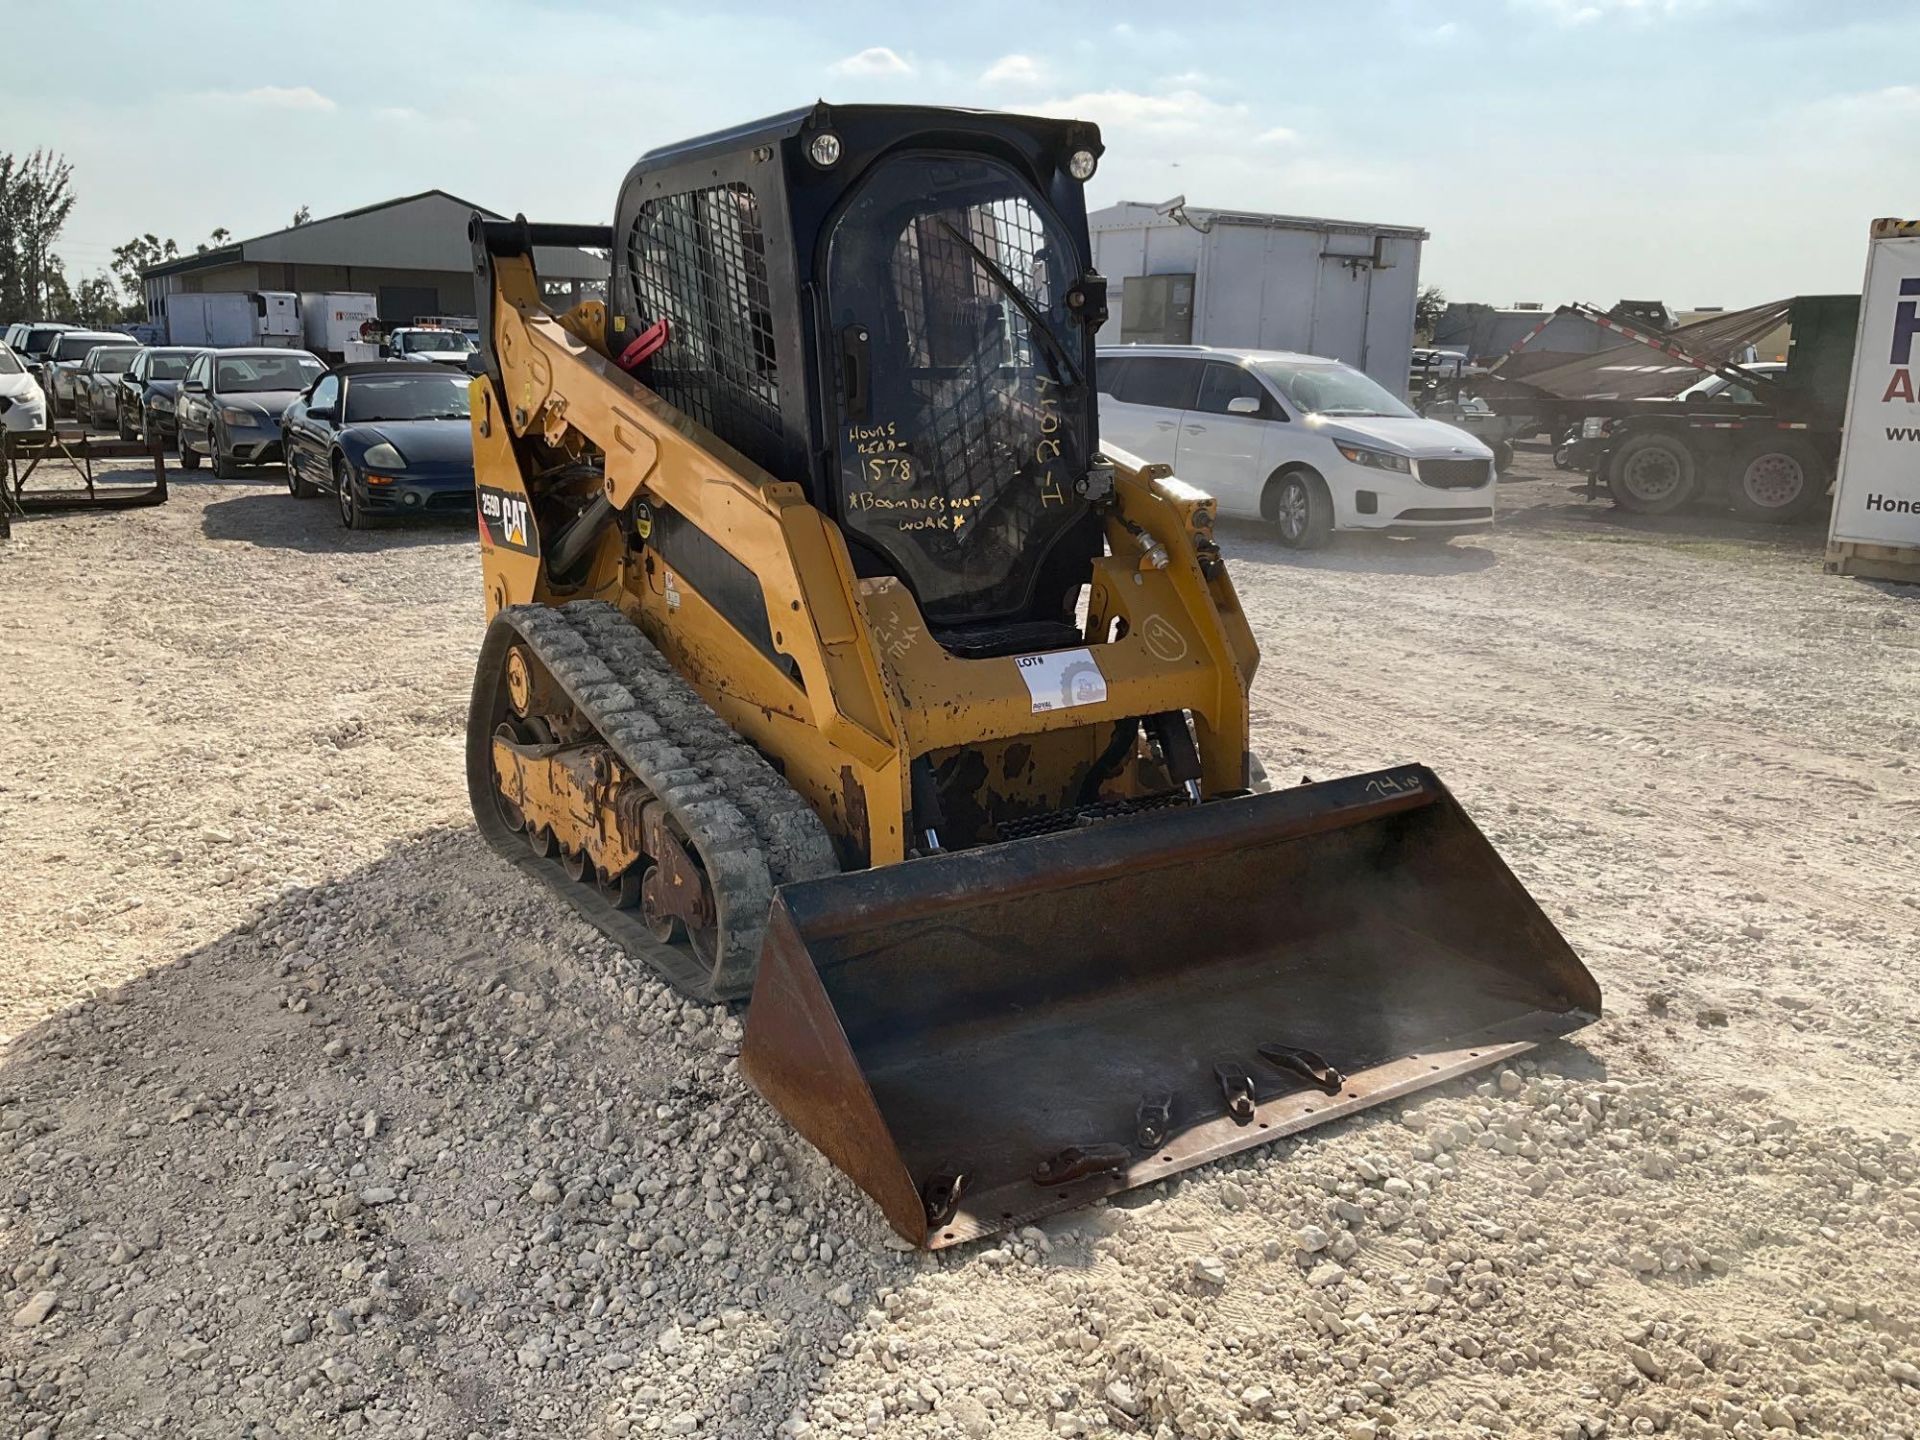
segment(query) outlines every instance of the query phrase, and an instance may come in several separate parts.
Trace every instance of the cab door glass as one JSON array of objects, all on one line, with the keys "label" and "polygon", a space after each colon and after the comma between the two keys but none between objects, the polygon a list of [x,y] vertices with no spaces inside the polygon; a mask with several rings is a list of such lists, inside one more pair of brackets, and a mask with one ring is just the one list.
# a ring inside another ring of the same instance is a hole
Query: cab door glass
[{"label": "cab door glass", "polygon": [[1085,538],[1088,505],[1080,484],[1091,454],[1093,405],[1086,379],[1086,335],[1071,302],[1081,265],[1078,244],[1026,178],[997,159],[911,152],[884,158],[869,171],[831,227],[824,272],[830,347],[839,360],[839,507],[848,538],[904,579],[930,621],[941,626],[1024,614],[1050,551],[1072,533]]}]

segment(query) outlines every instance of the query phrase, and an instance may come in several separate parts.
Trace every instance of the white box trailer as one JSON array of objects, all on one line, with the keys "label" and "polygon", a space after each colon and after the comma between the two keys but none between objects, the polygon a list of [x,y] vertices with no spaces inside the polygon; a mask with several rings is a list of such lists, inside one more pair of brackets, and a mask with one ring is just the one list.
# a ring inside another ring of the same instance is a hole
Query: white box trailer
[{"label": "white box trailer", "polygon": [[1883,219],[1872,222],[1826,557],[1828,572],[1920,583],[1920,222]]},{"label": "white box trailer", "polygon": [[298,347],[301,335],[300,297],[291,292],[222,292],[196,293],[174,292],[164,298],[166,341],[168,345],[220,347],[271,346]]},{"label": "white box trailer", "polygon": [[1192,209],[1180,203],[1160,207],[1124,201],[1089,214],[1095,268],[1108,278],[1109,319],[1099,334],[1100,343],[1189,343],[1289,350],[1342,360],[1364,371],[1394,394],[1407,391],[1424,229],[1273,214]]},{"label": "white box trailer", "polygon": [[254,338],[254,306],[245,292],[218,292],[214,293],[171,293],[164,298],[167,341],[168,345],[218,347],[252,345]]},{"label": "white box trailer", "polygon": [[334,361],[349,358],[348,347],[361,345],[370,338],[368,327],[378,324],[378,303],[374,295],[358,292],[326,292],[303,295],[302,302],[305,341],[308,349]]}]

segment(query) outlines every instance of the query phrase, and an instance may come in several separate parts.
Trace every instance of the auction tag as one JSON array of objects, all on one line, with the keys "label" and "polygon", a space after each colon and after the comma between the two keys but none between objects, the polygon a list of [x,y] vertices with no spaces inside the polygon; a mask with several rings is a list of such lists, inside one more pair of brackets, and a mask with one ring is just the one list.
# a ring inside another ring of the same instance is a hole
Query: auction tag
[{"label": "auction tag", "polygon": [[1107,683],[1090,649],[1080,649],[1016,657],[1016,664],[1032,699],[1032,712],[1037,714],[1065,708],[1102,703],[1109,697]]}]

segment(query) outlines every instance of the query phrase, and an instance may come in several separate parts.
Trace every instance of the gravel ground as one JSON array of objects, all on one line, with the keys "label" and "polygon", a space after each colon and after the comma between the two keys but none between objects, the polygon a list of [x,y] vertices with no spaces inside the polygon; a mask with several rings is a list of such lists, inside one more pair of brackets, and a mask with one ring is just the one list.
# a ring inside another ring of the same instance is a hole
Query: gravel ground
[{"label": "gravel ground", "polygon": [[458,744],[482,601],[467,528],[341,532],[328,510],[261,483],[186,483],[162,510],[29,520],[0,549],[0,642],[9,761],[0,776],[5,938],[0,980],[0,1432],[25,1436],[1001,1436],[1306,1437],[1905,1436],[1920,1433],[1920,1153],[1916,1149],[1920,593],[1821,576],[1817,533],[1757,531],[1708,514],[1630,524],[1527,457],[1497,533],[1440,547],[1356,540],[1304,559],[1237,525],[1222,536],[1266,656],[1255,691],[1260,738],[1277,779],[1420,759],[1438,769],[1599,977],[1609,1018],[1524,1062],[989,1243],[929,1257],[903,1253],[860,1195],[785,1130],[734,1075],[737,1021],[672,999],[480,844],[466,823]]}]

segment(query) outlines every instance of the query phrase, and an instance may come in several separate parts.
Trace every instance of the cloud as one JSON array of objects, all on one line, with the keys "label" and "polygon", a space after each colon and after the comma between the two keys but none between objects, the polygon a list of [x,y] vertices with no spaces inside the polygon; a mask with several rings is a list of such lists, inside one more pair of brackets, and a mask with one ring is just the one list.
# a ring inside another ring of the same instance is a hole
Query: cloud
[{"label": "cloud", "polygon": [[402,106],[384,106],[376,109],[374,113],[379,118],[399,123],[411,122],[421,118],[421,112],[410,107]]},{"label": "cloud", "polygon": [[1413,32],[1412,37],[1415,43],[1426,44],[1447,44],[1459,35],[1459,27],[1456,22],[1448,21],[1432,27]]},{"label": "cloud", "polygon": [[1510,8],[1533,13],[1555,20],[1563,26],[1577,27],[1615,18],[1641,22],[1660,21],[1703,12],[1723,3],[1723,0],[1509,0]]},{"label": "cloud", "polygon": [[1158,26],[1141,27],[1122,21],[1113,25],[1109,32],[1115,40],[1137,49],[1148,51],[1163,59],[1189,49],[1191,37],[1182,30]]},{"label": "cloud", "polygon": [[282,87],[269,85],[238,92],[231,91],[209,92],[203,98],[266,108],[315,112],[330,112],[338,108],[333,100],[308,86]]},{"label": "cloud", "polygon": [[1288,127],[1279,126],[1268,129],[1255,136],[1255,143],[1263,145],[1278,146],[1290,146],[1298,144],[1301,138],[1298,132]]},{"label": "cloud", "polygon": [[1804,108],[1816,114],[1825,114],[1837,117],[1865,117],[1883,121],[1893,117],[1920,112],[1920,88],[1913,85],[1895,85],[1875,90],[1832,95],[1812,101]]},{"label": "cloud", "polygon": [[906,76],[913,73],[913,66],[892,49],[883,46],[868,48],[835,62],[828,67],[830,73],[840,76],[868,77]]},{"label": "cloud", "polygon": [[1003,56],[992,64],[981,76],[981,83],[987,85],[1032,86],[1043,82],[1044,76],[1041,65],[1032,57],[1024,54],[1014,53]]},{"label": "cloud", "polygon": [[1131,130],[1172,136],[1198,132],[1220,124],[1243,125],[1247,117],[1246,106],[1222,104],[1194,90],[1185,89],[1150,95],[1119,88],[1042,101],[1036,108],[1040,113],[1094,121],[1104,129]]}]

